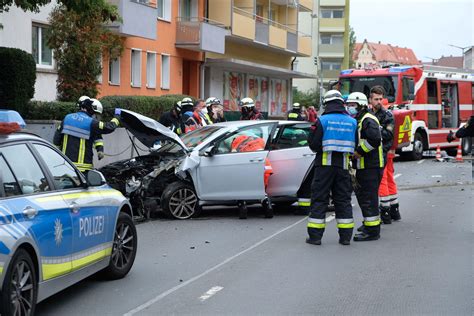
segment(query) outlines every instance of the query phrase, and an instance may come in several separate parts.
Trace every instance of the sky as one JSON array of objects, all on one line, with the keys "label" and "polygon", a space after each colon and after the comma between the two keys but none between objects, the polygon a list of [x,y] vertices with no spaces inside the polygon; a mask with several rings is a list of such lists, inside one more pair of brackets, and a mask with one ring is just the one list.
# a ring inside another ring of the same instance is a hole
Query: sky
[{"label": "sky", "polygon": [[449,55],[458,56],[462,55],[461,49],[448,46],[448,44],[464,47],[474,45],[474,0],[350,0],[350,24],[353,28],[358,42],[363,42],[365,38],[370,42],[380,42],[396,46],[412,48],[418,59],[424,61],[431,61],[431,59]]}]

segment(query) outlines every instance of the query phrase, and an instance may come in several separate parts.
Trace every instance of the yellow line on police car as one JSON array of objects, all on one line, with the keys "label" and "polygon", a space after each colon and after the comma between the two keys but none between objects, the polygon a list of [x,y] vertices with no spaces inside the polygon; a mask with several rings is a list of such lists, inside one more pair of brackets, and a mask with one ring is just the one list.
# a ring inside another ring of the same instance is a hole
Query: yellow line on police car
[{"label": "yellow line on police car", "polygon": [[3,267],[1,265],[0,267],[0,275],[1,275],[3,271]]},{"label": "yellow line on police car", "polygon": [[118,191],[114,190],[109,190],[105,191],[89,192],[74,193],[58,195],[46,197],[45,197],[34,199],[38,202],[47,202],[56,201],[64,199],[74,199],[91,197],[98,196],[119,196],[122,194]]}]

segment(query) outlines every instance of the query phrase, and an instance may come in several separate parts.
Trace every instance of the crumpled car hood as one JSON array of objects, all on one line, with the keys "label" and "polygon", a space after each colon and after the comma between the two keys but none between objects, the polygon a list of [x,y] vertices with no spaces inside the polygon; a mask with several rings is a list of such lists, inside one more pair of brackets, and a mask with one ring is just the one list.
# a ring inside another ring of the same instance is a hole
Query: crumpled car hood
[{"label": "crumpled car hood", "polygon": [[171,141],[181,146],[185,152],[189,152],[189,150],[179,137],[179,136],[158,122],[150,118],[129,110],[120,109],[120,121],[124,127],[128,130],[141,142],[148,147],[152,147],[158,141]]}]

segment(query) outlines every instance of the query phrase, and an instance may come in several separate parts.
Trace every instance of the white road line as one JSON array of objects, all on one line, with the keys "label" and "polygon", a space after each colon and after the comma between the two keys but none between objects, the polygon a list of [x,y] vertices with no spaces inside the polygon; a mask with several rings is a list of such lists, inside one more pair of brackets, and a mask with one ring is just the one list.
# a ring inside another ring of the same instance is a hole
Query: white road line
[{"label": "white road line", "polygon": [[403,174],[396,174],[394,177],[394,179],[396,179],[402,175]]},{"label": "white road line", "polygon": [[224,288],[220,286],[214,286],[203,295],[199,298],[201,302],[203,302],[211,297]]},{"label": "white road line", "polygon": [[416,163],[419,164],[420,164],[424,162],[426,160],[423,159],[421,160],[420,160]]},{"label": "white road line", "polygon": [[442,175],[433,175],[430,177],[435,178],[442,178]]},{"label": "white road line", "polygon": [[171,294],[184,287],[216,270],[235,259],[244,254],[254,249],[269,240],[288,230],[301,223],[307,220],[307,217],[305,217],[296,222],[282,229],[258,242],[246,249],[226,259],[220,263],[198,275],[164,292],[144,303],[124,314],[124,316],[131,316],[147,308]]}]

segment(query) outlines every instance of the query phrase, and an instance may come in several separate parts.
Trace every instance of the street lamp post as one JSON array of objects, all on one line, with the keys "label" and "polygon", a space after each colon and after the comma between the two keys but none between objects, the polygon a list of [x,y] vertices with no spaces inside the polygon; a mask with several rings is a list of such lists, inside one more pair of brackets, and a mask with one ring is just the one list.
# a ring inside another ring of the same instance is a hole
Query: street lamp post
[{"label": "street lamp post", "polygon": [[449,44],[447,45],[453,47],[463,50],[462,51],[462,56],[463,64],[462,68],[464,68],[464,55],[465,49],[467,49],[471,47],[471,46],[462,47],[460,46]]}]

